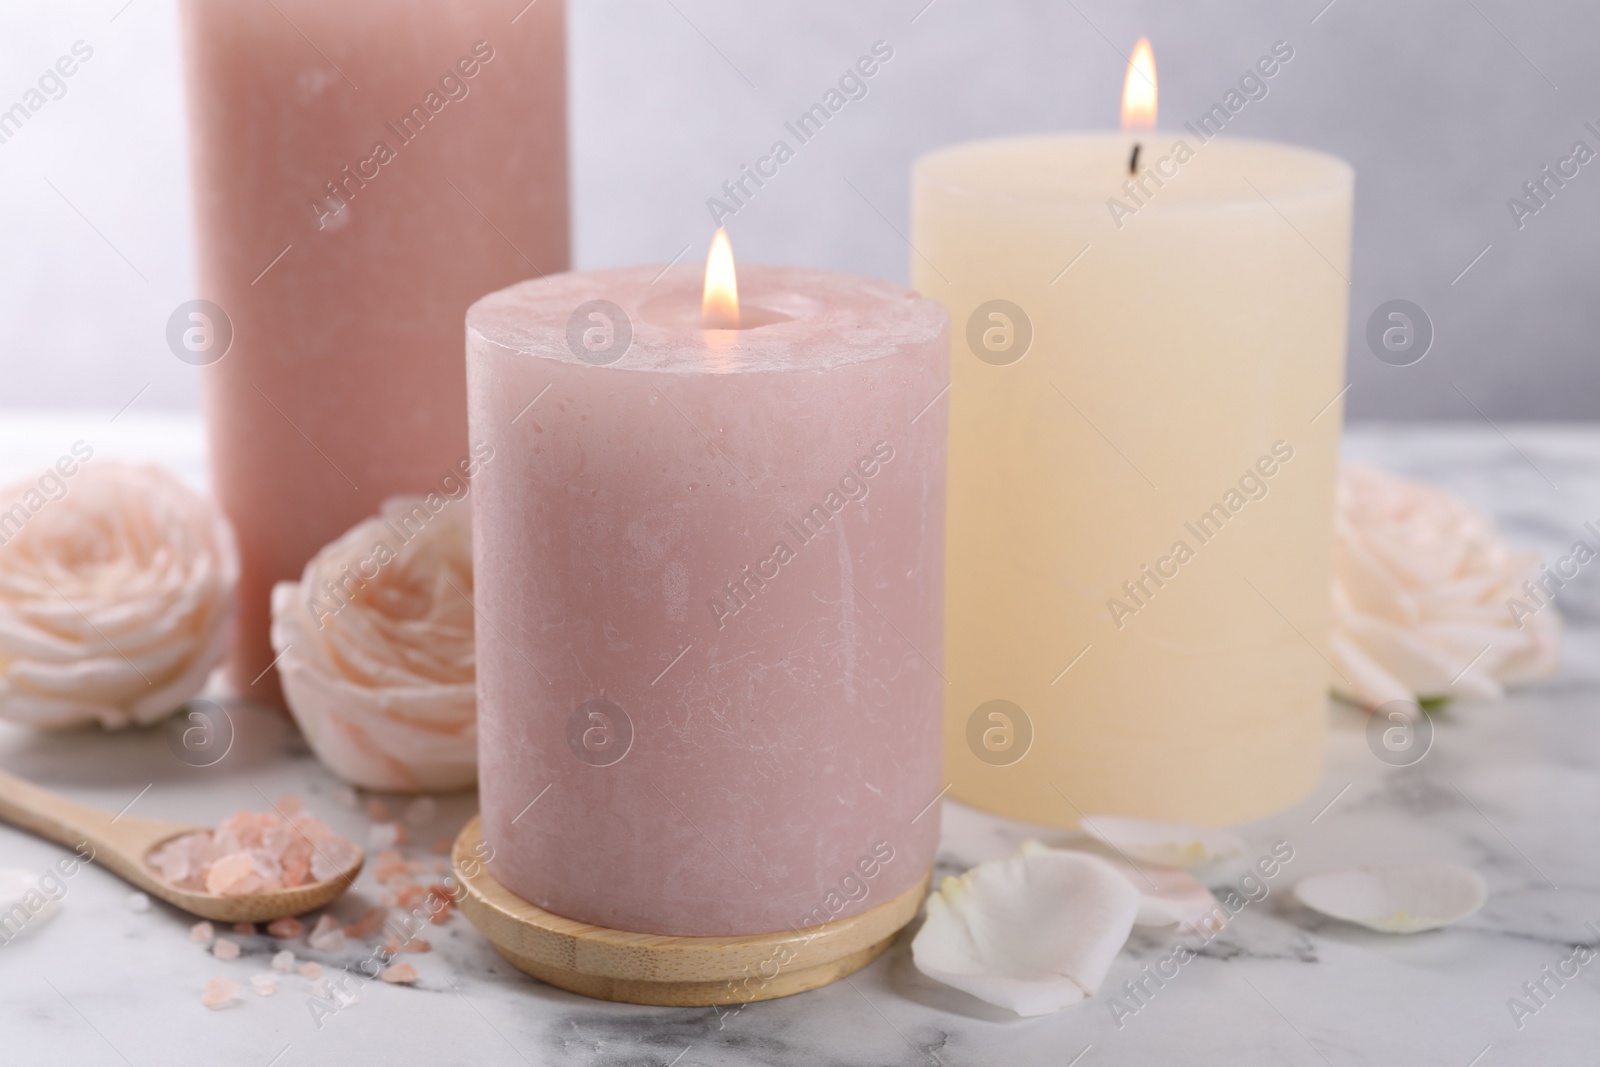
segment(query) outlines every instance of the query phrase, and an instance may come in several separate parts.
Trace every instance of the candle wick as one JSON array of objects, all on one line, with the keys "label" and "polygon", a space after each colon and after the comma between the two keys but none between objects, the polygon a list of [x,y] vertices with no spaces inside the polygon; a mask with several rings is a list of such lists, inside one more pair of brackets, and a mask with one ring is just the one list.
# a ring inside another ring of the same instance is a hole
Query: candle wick
[{"label": "candle wick", "polygon": [[1133,175],[1137,173],[1138,160],[1141,147],[1140,143],[1134,142],[1129,164],[1129,174]]}]

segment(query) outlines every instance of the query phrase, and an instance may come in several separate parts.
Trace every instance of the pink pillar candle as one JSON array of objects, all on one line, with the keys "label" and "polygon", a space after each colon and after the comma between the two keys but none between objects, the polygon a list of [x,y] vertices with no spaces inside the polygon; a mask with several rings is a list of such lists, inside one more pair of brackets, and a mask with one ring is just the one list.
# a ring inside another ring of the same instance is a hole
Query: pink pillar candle
[{"label": "pink pillar candle", "polygon": [[675,935],[755,934],[790,930],[862,912],[910,888],[932,864],[939,826],[943,531],[948,325],[941,307],[887,282],[806,269],[744,266],[738,277],[745,329],[702,331],[699,270],[640,268],[560,275],[518,285],[481,299],[467,314],[469,418],[472,435],[495,446],[474,488],[481,807],[495,875],[518,896],[559,915],[620,930]]},{"label": "pink pillar candle", "polygon": [[384,0],[182,0],[198,224],[200,296],[220,307],[232,327],[232,348],[222,348],[222,323],[178,315],[179,329],[212,327],[208,343],[184,358],[202,365],[214,489],[238,533],[241,555],[241,615],[231,668],[234,683],[254,698],[278,699],[268,635],[270,589],[279,580],[298,577],[308,558],[396,493],[435,490],[467,453],[465,382],[460,363],[460,321],[472,299],[529,274],[566,269],[568,258],[563,2],[545,0],[522,11],[498,0]]}]

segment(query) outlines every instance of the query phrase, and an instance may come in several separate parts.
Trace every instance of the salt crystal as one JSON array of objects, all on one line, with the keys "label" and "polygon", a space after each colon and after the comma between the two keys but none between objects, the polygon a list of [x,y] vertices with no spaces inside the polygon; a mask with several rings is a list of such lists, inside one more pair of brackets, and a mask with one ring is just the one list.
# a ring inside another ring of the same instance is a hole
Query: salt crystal
[{"label": "salt crystal", "polygon": [[294,794],[287,794],[278,798],[275,804],[276,810],[286,818],[292,818],[302,812],[304,806],[302,798]]},{"label": "salt crystal", "polygon": [[283,917],[275,920],[268,924],[266,929],[268,934],[276,939],[292,940],[301,936],[304,931],[304,925],[299,919],[291,917]]},{"label": "salt crystal", "polygon": [[323,975],[323,968],[320,964],[313,961],[308,961],[299,965],[296,971],[300,976],[309,979],[316,979]]},{"label": "salt crystal", "polygon": [[274,971],[282,973],[289,973],[294,969],[296,957],[292,951],[284,950],[273,955],[270,964]]},{"label": "salt crystal", "polygon": [[138,913],[148,912],[151,907],[151,902],[149,896],[142,892],[135,892],[128,897],[126,902],[129,910]]},{"label": "salt crystal", "polygon": [[223,977],[213,977],[207,981],[202,996],[202,1004],[210,1010],[219,1010],[226,1007],[235,1001],[240,988],[236,982]]},{"label": "salt crystal", "polygon": [[257,929],[254,923],[246,922],[234,923],[232,929],[235,934],[247,936],[252,936],[257,933]]},{"label": "salt crystal", "polygon": [[429,941],[419,938],[414,938],[404,944],[404,950],[415,953],[424,953],[431,952],[432,946]]},{"label": "salt crystal", "polygon": [[368,833],[367,844],[370,849],[377,850],[392,849],[402,841],[402,827],[399,823],[387,822],[381,822],[372,826]]},{"label": "salt crystal", "polygon": [[277,992],[277,975],[270,973],[258,973],[251,976],[250,982],[254,992],[259,996],[270,996]]},{"label": "salt crystal", "polygon": [[365,808],[366,816],[374,822],[384,822],[390,817],[387,807],[381,800],[374,798],[369,800]]},{"label": "salt crystal", "polygon": [[312,994],[320,999],[329,1000],[332,996],[332,987],[330,981],[325,977],[319,977],[312,982],[311,990]]},{"label": "salt crystal", "polygon": [[438,809],[437,803],[431,796],[422,796],[412,802],[406,809],[402,816],[403,821],[413,826],[422,826],[432,822],[437,815]]},{"label": "salt crystal", "polygon": [[387,849],[378,853],[372,868],[372,873],[375,879],[381,884],[409,873],[410,866],[397,849]]},{"label": "salt crystal", "polygon": [[410,963],[400,963],[389,966],[382,971],[379,976],[382,981],[393,984],[403,984],[415,982],[418,977],[418,972]]},{"label": "salt crystal", "polygon": [[382,927],[387,915],[387,908],[372,908],[357,921],[344,927],[344,932],[347,937],[356,938],[364,938],[376,932]]},{"label": "salt crystal", "polygon": [[239,895],[276,890],[328,879],[348,870],[359,858],[359,849],[322,822],[303,813],[296,799],[287,797],[279,803],[287,814],[239,812],[223,820],[216,829],[184,834],[165,843],[151,855],[149,863],[167,881],[180,888],[222,895]]},{"label": "salt crystal", "polygon": [[189,941],[198,944],[208,944],[214,936],[214,925],[208,921],[201,921],[191,927],[189,933]]},{"label": "salt crystal", "polygon": [[346,936],[342,928],[332,915],[324,913],[317,921],[307,938],[307,942],[311,947],[324,952],[335,953],[343,950],[346,946]]},{"label": "salt crystal", "polygon": [[218,937],[212,948],[214,956],[219,960],[230,961],[239,958],[241,951],[240,946],[235,942],[228,939]]},{"label": "salt crystal", "polygon": [[453,839],[449,837],[441,837],[436,840],[431,847],[432,852],[441,855],[449,855],[453,848]]}]

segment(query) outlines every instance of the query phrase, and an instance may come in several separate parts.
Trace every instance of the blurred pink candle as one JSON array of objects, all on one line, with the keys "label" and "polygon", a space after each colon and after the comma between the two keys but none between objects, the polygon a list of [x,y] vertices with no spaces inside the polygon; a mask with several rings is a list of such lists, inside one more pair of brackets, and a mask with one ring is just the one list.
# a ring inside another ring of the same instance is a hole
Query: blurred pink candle
[{"label": "blurred pink candle", "polygon": [[496,448],[474,489],[481,806],[495,874],[514,893],[557,914],[620,930],[677,935],[767,934],[867,911],[912,886],[932,865],[939,827],[943,529],[948,325],[939,306],[886,282],[806,269],[743,267],[738,278],[741,329],[703,330],[698,270],[641,268],[561,275],[523,283],[480,300],[467,315],[470,431]]},{"label": "blurred pink candle", "polygon": [[[232,321],[232,349],[191,352],[204,378],[214,488],[238,533],[242,563],[240,623],[231,668],[233,682],[250,697],[279,700],[268,637],[270,589],[277,580],[297,577],[309,557],[394,494],[435,490],[468,451],[460,320],[473,298],[521,277],[566,268],[568,256],[563,0],[545,0],[524,10],[493,0],[349,2],[318,0],[182,0],[198,226],[200,293]],[[187,320],[192,325],[220,332],[217,321]]]}]

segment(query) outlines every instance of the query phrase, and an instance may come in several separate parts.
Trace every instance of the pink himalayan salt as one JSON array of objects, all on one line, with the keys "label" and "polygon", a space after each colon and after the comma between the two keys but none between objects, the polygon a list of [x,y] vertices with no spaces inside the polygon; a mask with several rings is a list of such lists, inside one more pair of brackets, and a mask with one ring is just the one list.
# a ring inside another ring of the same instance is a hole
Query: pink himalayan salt
[{"label": "pink himalayan salt", "polygon": [[232,929],[235,934],[246,936],[252,936],[257,933],[257,929],[254,923],[248,922],[238,922],[233,925]]},{"label": "pink himalayan salt", "polygon": [[198,944],[208,944],[214,936],[214,925],[208,921],[199,921],[191,927],[189,933],[189,941]]},{"label": "pink himalayan salt", "polygon": [[352,938],[364,938],[372,935],[382,928],[388,913],[387,908],[372,908],[355,922],[347,925],[343,928],[346,936]]},{"label": "pink himalayan salt", "polygon": [[430,952],[432,948],[431,943],[423,939],[415,938],[404,941],[397,937],[392,937],[384,944],[384,950],[391,959],[405,952],[420,953]]},{"label": "pink himalayan salt", "polygon": [[275,994],[278,988],[276,975],[268,972],[253,974],[250,981],[253,990],[257,996],[269,996]]},{"label": "pink himalayan salt", "polygon": [[415,982],[418,977],[418,973],[414,967],[407,963],[400,963],[389,966],[382,971],[379,976],[382,981],[393,984],[405,984]]},{"label": "pink himalayan salt", "polygon": [[292,940],[300,937],[304,931],[304,925],[299,919],[291,917],[285,917],[272,921],[266,928],[269,935],[277,939]]},{"label": "pink himalayan salt", "polygon": [[389,816],[388,808],[380,799],[372,798],[365,806],[366,815],[372,822],[383,822],[388,820]]},{"label": "pink himalayan salt", "polygon": [[327,952],[338,952],[346,947],[346,936],[341,926],[333,916],[324,913],[317,921],[307,938],[307,942],[312,948]]},{"label": "pink himalayan salt", "polygon": [[294,969],[296,957],[292,951],[284,950],[273,955],[269,964],[275,972],[288,974]]},{"label": "pink himalayan salt", "polygon": [[323,967],[319,964],[313,961],[309,961],[299,965],[296,972],[302,977],[313,980],[322,976],[323,972]]},{"label": "pink himalayan salt", "polygon": [[224,977],[213,977],[207,981],[202,996],[202,1004],[208,1009],[219,1010],[234,1003],[240,988],[238,983]]},{"label": "pink himalayan salt", "polygon": [[167,841],[151,858],[151,863],[165,880],[180,888],[222,895],[239,895],[281,889],[326,880],[348,869],[360,855],[356,846],[317,819],[298,813],[287,819],[277,813],[240,812],[224,820],[215,831],[199,831]]},{"label": "pink himalayan salt", "polygon": [[374,850],[386,850],[407,842],[407,834],[403,824],[396,822],[384,822],[372,826],[369,831],[367,841],[368,847]]},{"label": "pink himalayan salt", "polygon": [[412,867],[402,856],[398,850],[390,849],[382,851],[377,855],[372,871],[374,877],[381,885],[393,879],[410,873]]},{"label": "pink himalayan salt", "polygon": [[240,946],[235,942],[228,939],[218,937],[212,948],[214,956],[219,960],[230,961],[239,958],[241,951]]},{"label": "pink himalayan salt", "polygon": [[304,804],[302,798],[293,794],[287,794],[278,798],[274,805],[275,809],[286,818],[292,818],[303,813]]},{"label": "pink himalayan salt", "polygon": [[441,855],[449,855],[453,848],[453,839],[449,837],[439,837],[433,844],[430,849],[435,853]]}]

